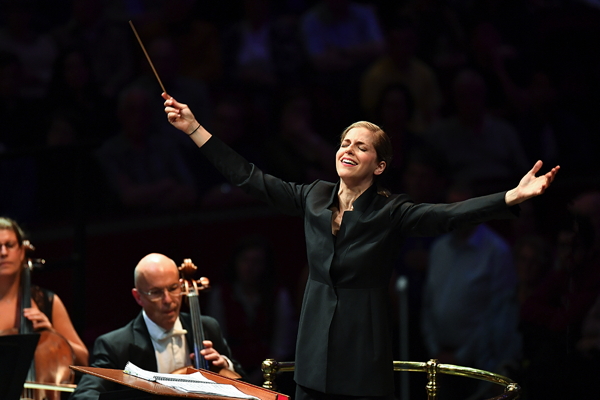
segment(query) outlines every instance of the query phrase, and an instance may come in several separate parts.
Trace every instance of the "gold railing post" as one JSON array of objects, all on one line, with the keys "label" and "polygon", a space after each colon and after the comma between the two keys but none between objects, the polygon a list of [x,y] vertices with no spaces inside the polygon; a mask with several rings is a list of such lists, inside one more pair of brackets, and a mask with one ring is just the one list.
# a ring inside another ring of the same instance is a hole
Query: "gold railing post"
[{"label": "gold railing post", "polygon": [[276,390],[275,379],[277,374],[279,370],[279,364],[276,360],[272,359],[265,359],[262,363],[261,369],[263,373],[264,380],[263,387],[272,390]]},{"label": "gold railing post", "polygon": [[437,382],[437,366],[438,364],[437,359],[430,359],[426,364],[426,370],[428,381],[426,387],[427,395],[429,400],[433,400],[437,399],[437,389],[438,391]]}]

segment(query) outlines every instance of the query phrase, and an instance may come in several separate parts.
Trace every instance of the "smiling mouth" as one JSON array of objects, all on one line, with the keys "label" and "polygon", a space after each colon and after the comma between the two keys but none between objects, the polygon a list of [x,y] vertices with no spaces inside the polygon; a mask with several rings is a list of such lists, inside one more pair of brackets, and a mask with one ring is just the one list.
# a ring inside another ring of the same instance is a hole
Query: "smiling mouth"
[{"label": "smiling mouth", "polygon": [[350,166],[355,166],[358,164],[354,161],[349,159],[342,159],[341,162],[342,164]]}]

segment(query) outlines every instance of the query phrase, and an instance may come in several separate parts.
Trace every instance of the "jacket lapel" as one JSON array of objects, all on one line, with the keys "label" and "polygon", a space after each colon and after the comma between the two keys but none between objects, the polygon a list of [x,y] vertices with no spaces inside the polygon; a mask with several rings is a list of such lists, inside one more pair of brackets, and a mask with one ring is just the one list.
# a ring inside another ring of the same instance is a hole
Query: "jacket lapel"
[{"label": "jacket lapel", "polygon": [[154,348],[152,344],[150,336],[141,312],[140,311],[133,324],[133,334],[134,342],[129,344],[129,361],[130,361],[137,366],[146,370],[157,371],[157,366]]}]

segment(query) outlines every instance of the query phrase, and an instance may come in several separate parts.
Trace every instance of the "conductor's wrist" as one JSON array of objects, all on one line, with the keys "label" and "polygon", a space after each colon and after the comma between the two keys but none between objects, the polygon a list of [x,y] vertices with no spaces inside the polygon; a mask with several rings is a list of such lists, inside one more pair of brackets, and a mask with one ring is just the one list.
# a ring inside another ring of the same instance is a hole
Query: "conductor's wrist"
[{"label": "conductor's wrist", "polygon": [[202,125],[196,122],[195,124],[193,123],[189,125],[191,126],[195,126],[195,127],[190,133],[186,132],[187,135],[190,136],[194,134],[201,126]]},{"label": "conductor's wrist", "polygon": [[518,204],[522,201],[519,197],[517,193],[517,189],[515,188],[506,192],[505,197],[505,201],[508,206],[513,206]]}]

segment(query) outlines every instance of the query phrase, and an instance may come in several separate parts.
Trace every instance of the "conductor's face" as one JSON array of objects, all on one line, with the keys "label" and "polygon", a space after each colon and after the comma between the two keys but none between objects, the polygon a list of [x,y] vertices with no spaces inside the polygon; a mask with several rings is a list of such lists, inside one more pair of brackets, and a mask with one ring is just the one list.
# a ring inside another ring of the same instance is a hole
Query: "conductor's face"
[{"label": "conductor's face", "polygon": [[365,128],[359,127],[353,127],[345,136],[336,154],[336,169],[341,179],[351,186],[372,182],[375,175],[379,175],[384,171],[386,163],[382,161],[378,161],[377,156],[377,152],[374,143],[374,134]]},{"label": "conductor's face", "polygon": [[179,279],[179,272],[174,262],[166,256],[159,254],[150,254],[141,260],[136,268],[135,279],[136,288],[132,289],[132,293],[138,304],[142,306],[149,318],[159,326],[168,331],[172,328],[179,314],[181,303],[181,287]]}]

